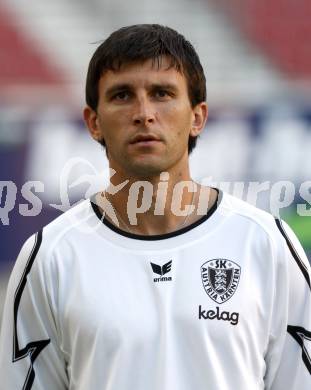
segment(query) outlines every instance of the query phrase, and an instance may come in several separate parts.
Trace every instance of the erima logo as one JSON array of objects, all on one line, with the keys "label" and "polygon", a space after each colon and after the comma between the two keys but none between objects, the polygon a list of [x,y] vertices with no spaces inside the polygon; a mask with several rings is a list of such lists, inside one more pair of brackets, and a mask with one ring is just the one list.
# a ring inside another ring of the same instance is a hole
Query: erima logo
[{"label": "erima logo", "polygon": [[225,321],[229,321],[233,325],[237,325],[239,321],[239,313],[234,312],[230,313],[226,311],[220,312],[220,308],[216,306],[216,310],[202,310],[202,306],[200,304],[199,307],[199,311],[198,318],[201,319],[209,319],[211,320],[215,319]]},{"label": "erima logo", "polygon": [[201,267],[201,275],[204,288],[209,297],[219,304],[225,302],[232,297],[236,290],[240,279],[241,269],[239,265],[234,262],[230,260],[224,259],[213,259],[204,263]]},{"label": "erima logo", "polygon": [[157,264],[155,264],[151,262],[152,269],[154,273],[159,275],[162,277],[156,278],[154,278],[154,282],[161,282],[166,281],[170,281],[173,279],[170,277],[165,277],[162,275],[164,275],[171,271],[172,261],[172,260],[167,263],[161,266]]}]

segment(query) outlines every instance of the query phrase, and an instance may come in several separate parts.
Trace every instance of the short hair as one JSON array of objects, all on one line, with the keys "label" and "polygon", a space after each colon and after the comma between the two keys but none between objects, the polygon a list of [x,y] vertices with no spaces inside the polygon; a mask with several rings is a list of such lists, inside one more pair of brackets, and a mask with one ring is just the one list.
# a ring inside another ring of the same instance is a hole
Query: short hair
[{"label": "short hair", "polygon": [[[100,78],[106,70],[118,70],[124,64],[152,59],[153,63],[160,67],[160,61],[162,56],[168,56],[171,62],[169,67],[173,67],[178,71],[185,75],[187,83],[189,100],[192,108],[198,104],[206,100],[206,81],[203,68],[200,62],[198,55],[190,42],[185,39],[183,35],[171,28],[157,24],[138,24],[120,28],[112,33],[106,40],[101,43],[94,53],[90,61],[87,74],[86,85],[86,104],[96,112],[99,99],[99,91],[98,86]],[[188,153],[190,154],[196,144],[197,138],[190,136],[188,143]],[[105,146],[104,140],[100,143]]]}]

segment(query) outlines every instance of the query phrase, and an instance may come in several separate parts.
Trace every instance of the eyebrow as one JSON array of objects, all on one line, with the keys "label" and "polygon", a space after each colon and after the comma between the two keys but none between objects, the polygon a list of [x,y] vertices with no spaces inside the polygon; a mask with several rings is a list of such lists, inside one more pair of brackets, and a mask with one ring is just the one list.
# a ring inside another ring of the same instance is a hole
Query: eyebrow
[{"label": "eyebrow", "polygon": [[[133,90],[133,84],[125,83],[120,83],[122,84],[118,84],[111,86],[113,87],[108,88],[105,94],[107,97],[112,96],[112,95],[121,91],[129,90]],[[172,91],[177,92],[178,89],[176,85],[172,83],[153,83],[147,88],[151,90],[163,89],[167,89]]]}]

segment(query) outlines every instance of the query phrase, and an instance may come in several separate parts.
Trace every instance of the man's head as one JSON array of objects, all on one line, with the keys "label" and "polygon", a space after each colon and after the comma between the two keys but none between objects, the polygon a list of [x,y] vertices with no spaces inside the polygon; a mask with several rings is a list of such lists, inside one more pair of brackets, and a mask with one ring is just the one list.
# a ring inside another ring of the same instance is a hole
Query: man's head
[{"label": "man's head", "polygon": [[[198,56],[193,47],[184,37],[173,29],[156,24],[143,24],[124,27],[112,33],[96,50],[90,62],[87,76],[86,87],[86,103],[93,110],[97,112],[99,100],[99,82],[102,76],[109,70],[116,71],[120,70],[122,66],[133,63],[146,62],[144,61],[151,60],[154,66],[161,67],[161,58],[166,57],[169,61],[169,66],[175,69],[182,74],[186,78],[189,101],[192,109],[198,104],[206,101],[206,82],[203,69]],[[189,135],[188,144],[188,153],[190,153],[196,145],[197,137]],[[103,138],[99,141],[105,146],[105,139]]]}]

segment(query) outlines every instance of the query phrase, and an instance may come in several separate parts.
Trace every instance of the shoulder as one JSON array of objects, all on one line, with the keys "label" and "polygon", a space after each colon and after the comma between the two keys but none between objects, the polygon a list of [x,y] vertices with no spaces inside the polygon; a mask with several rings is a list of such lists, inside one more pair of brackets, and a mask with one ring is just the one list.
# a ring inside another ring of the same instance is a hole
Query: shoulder
[{"label": "shoulder", "polygon": [[82,245],[86,241],[86,237],[91,236],[91,225],[90,220],[94,219],[94,214],[91,207],[90,200],[85,200],[62,214],[43,228],[43,229],[29,237],[24,244],[17,259],[16,266],[24,267],[32,267],[32,262],[37,267],[48,268],[53,265],[55,258],[62,258],[62,261],[67,258],[72,258],[73,251],[77,250],[77,246]]},{"label": "shoulder", "polygon": [[238,225],[246,225],[250,228],[256,229],[259,232],[265,234],[272,239],[280,240],[282,237],[280,229],[280,219],[267,212],[252,205],[240,199],[226,193],[224,193],[221,202],[220,206],[220,210],[228,219],[232,219],[232,221]]},{"label": "shoulder", "polygon": [[308,275],[310,268],[310,264],[298,239],[287,223],[280,218],[275,216],[231,195],[224,193],[220,209],[229,221],[231,220],[232,224],[237,230],[242,226],[249,232],[253,232],[252,236],[256,242],[269,248],[270,253],[272,253],[276,261],[284,264],[288,261],[303,270],[304,275],[308,280]]},{"label": "shoulder", "polygon": [[84,234],[89,231],[90,227],[90,221],[93,217],[94,220],[94,213],[92,209],[90,199],[87,199],[74,206],[65,212],[45,226],[42,233],[43,239],[43,244],[48,245],[51,249],[56,246],[67,240],[73,239],[76,240],[80,236]]}]

